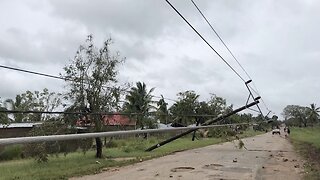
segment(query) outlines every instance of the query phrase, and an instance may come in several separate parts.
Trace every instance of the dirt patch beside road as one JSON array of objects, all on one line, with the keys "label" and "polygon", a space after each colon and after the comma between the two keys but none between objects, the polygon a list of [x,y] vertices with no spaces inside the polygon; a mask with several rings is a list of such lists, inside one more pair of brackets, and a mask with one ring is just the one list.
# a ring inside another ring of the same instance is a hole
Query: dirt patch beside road
[{"label": "dirt patch beside road", "polygon": [[113,172],[112,170],[98,174],[80,177],[71,179],[87,180],[100,179],[139,179],[143,180],[156,179],[226,179],[281,179],[285,178],[290,180],[301,179],[303,170],[303,162],[296,155],[289,141],[281,136],[268,133],[259,136],[243,139],[244,144],[248,150],[242,149],[237,149],[233,143],[229,142],[197,149],[180,152],[174,154],[124,167],[118,168]]}]

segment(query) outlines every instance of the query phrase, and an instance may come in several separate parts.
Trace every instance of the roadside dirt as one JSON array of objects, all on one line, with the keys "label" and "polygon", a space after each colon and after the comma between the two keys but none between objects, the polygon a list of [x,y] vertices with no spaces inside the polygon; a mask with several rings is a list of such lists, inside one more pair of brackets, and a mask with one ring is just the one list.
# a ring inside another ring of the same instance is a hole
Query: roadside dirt
[{"label": "roadside dirt", "polygon": [[247,149],[237,149],[234,143],[231,142],[180,152],[174,154],[124,167],[117,168],[113,168],[99,174],[73,178],[79,180],[110,179],[119,179],[123,180],[128,179],[139,179],[143,180],[160,179],[195,179],[199,180],[206,179],[210,180],[219,179],[249,179],[266,180],[270,179],[275,180],[279,179],[298,180],[302,178],[303,174],[303,163],[293,150],[293,148],[289,141],[282,136],[268,133],[250,138],[242,139]]}]

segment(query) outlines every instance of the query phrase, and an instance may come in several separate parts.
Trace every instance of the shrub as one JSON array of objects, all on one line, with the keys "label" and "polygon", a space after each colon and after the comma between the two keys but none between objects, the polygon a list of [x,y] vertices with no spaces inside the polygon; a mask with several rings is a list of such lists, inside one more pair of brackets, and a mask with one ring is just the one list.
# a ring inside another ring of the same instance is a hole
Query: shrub
[{"label": "shrub", "polygon": [[132,152],[133,150],[134,149],[130,146],[126,146],[122,148],[122,151],[128,153]]},{"label": "shrub", "polygon": [[13,146],[8,146],[4,147],[2,151],[0,153],[0,160],[7,160],[18,159],[24,156],[23,154],[23,150],[22,145],[11,145]]},{"label": "shrub", "polygon": [[[84,153],[92,146],[92,139],[85,139],[83,140],[79,140],[59,141],[47,142],[27,144],[24,146],[24,150],[26,154],[27,155],[33,157],[39,162],[45,162],[48,160],[48,156],[49,154],[58,156],[58,153],[64,153],[64,155],[66,155],[70,152],[76,151],[80,146],[83,149]],[[65,134],[76,133],[76,129],[73,129],[69,127],[65,124],[60,122],[46,122],[41,125],[41,126],[33,128],[28,135],[33,136],[39,136],[52,135]]]},{"label": "shrub", "polygon": [[113,148],[118,147],[118,145],[115,141],[111,140],[107,142],[105,146],[108,148]]},{"label": "shrub", "polygon": [[145,143],[144,143],[141,141],[137,142],[133,145],[133,147],[136,151],[137,150],[144,151],[142,150],[146,149],[146,147]]},{"label": "shrub", "polygon": [[121,147],[128,145],[127,144],[127,142],[123,140],[121,140],[119,144]]},{"label": "shrub", "polygon": [[158,141],[154,138],[149,138],[149,143],[154,144]]}]

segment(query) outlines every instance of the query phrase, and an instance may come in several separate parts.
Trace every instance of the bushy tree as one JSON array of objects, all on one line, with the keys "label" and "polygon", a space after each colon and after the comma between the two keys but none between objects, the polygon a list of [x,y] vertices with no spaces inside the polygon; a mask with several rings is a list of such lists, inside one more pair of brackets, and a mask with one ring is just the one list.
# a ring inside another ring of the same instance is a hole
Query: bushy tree
[{"label": "bushy tree", "polygon": [[[182,124],[185,125],[194,124],[192,123],[198,122],[202,123],[209,119],[215,118],[216,117],[221,114],[223,114],[227,112],[232,111],[232,105],[228,106],[225,99],[214,94],[211,94],[210,100],[206,101],[199,101],[199,96],[201,96],[197,94],[193,91],[184,91],[186,92],[182,92],[178,93],[178,101],[176,102],[169,108],[170,112],[176,121],[177,122]],[[203,117],[198,116],[192,117],[187,117],[184,115],[211,115],[210,117],[206,116],[208,117],[203,116]]]},{"label": "bushy tree", "polygon": [[307,115],[308,111],[309,110],[305,107],[297,105],[287,105],[284,109],[282,114],[284,117],[287,123],[289,123],[293,125],[297,125],[307,127],[308,121]]},{"label": "bushy tree", "polygon": [[216,95],[217,94],[211,94],[211,96],[208,102],[208,104],[210,108],[210,114],[218,116],[218,115],[223,114],[227,112],[232,111],[232,105],[228,106],[225,99]]},{"label": "bushy tree", "polygon": [[[89,35],[85,44],[80,46],[75,56],[68,66],[64,66],[64,73],[62,76],[67,80],[70,90],[67,96],[69,101],[73,102],[74,109],[75,108],[91,113],[90,118],[94,124],[94,131],[98,132],[103,130],[102,118],[103,114],[98,113],[104,111],[109,112],[118,109],[120,93],[122,88],[117,85],[118,65],[122,63],[124,59],[120,57],[119,52],[113,53],[111,49],[112,40],[108,39],[104,42],[101,48],[99,48],[94,45],[93,36]],[[96,150],[97,148],[96,157],[98,158],[102,158],[102,143],[101,138],[96,138]]]},{"label": "bushy tree", "polygon": [[[61,94],[59,93],[51,92],[47,89],[46,88],[41,91],[37,91],[31,92],[32,91],[27,91],[24,93],[17,95],[16,94],[15,100],[11,99],[9,99],[5,100],[4,104],[6,108],[7,109],[17,111],[52,111],[62,106],[61,98]],[[18,113],[14,113],[13,116],[13,121],[18,123],[23,122],[27,122],[46,121],[52,118],[54,116],[49,114],[41,113],[32,113],[26,114]]]},{"label": "bushy tree", "polygon": [[200,95],[197,94],[193,91],[187,91],[183,92],[179,92],[177,95],[178,97],[178,101],[173,104],[170,108],[169,110],[176,122],[177,123],[184,125],[184,126],[195,123],[195,117],[185,116],[186,115],[192,115],[196,114],[196,109],[197,109],[199,105],[199,101],[198,99]]}]

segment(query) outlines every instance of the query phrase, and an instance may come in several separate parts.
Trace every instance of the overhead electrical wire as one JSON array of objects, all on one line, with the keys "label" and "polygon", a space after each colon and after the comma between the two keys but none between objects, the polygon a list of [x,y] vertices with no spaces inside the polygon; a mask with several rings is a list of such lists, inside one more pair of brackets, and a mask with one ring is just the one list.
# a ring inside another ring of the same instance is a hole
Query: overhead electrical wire
[{"label": "overhead electrical wire", "polygon": [[199,12],[201,15],[205,20],[212,30],[216,35],[222,43],[224,46],[226,48],[233,58],[245,73],[248,77],[250,79],[252,79],[245,69],[244,68],[240,63],[235,56],[231,51],[229,48],[222,39],[221,37],[213,27],[210,22],[209,22],[205,16],[194,1],[192,0],[191,1],[196,8]]},{"label": "overhead electrical wire", "polygon": [[[74,81],[74,80],[61,77],[53,75],[37,72],[23,69],[19,68],[10,67],[8,66],[0,65],[0,68],[3,68],[17,71],[46,77],[62,80],[70,81]],[[6,110],[0,110],[0,113],[13,113],[11,114],[18,113],[31,113],[42,114],[40,113],[47,114],[86,114],[86,112],[74,112],[54,111],[24,111]],[[87,113],[88,114],[94,114],[113,115],[139,115],[139,113],[125,113],[105,112]],[[184,114],[182,115],[177,115],[175,116],[188,117],[214,117],[217,115],[205,114]],[[157,98],[161,98],[172,101],[176,102],[178,101],[170,98],[166,98],[152,95],[152,97]],[[155,113],[151,112],[147,114],[153,114]],[[162,116],[166,116],[164,113]]]},{"label": "overhead electrical wire", "polygon": [[81,115],[85,114],[96,115],[124,115],[128,116],[141,115],[157,115],[162,116],[181,117],[216,117],[219,115],[207,114],[178,114],[174,115],[168,114],[161,114],[156,112],[138,113],[134,113],[116,112],[78,112],[60,111],[44,111],[26,110],[10,110],[0,109],[0,113],[15,114],[54,114],[73,115]]},{"label": "overhead electrical wire", "polygon": [[174,11],[183,19],[196,34],[210,47],[210,49],[214,51],[220,58],[234,73],[245,83],[246,83],[245,79],[226,61],[211,45],[201,34],[197,31],[179,11],[167,0],[165,0]]},{"label": "overhead electrical wire", "polygon": [[179,102],[178,101],[171,98],[167,98],[153,95],[150,95],[155,98],[162,99],[162,98],[168,100],[175,102]]},{"label": "overhead electrical wire", "polygon": [[[17,71],[31,74],[41,76],[57,79],[67,81],[71,81],[75,82],[75,81],[71,79],[58,76],[54,75],[47,74],[33,71],[23,69],[19,68],[12,67],[3,65],[0,65],[0,69],[1,68]],[[169,100],[175,102],[176,102],[178,101],[171,98],[167,98],[158,96],[150,95],[155,98]]]},{"label": "overhead electrical wire", "polygon": [[[224,46],[233,58],[244,72],[247,76],[248,78],[252,80],[251,76],[249,74],[241,64],[234,54],[232,52],[230,49],[223,40],[222,38],[214,28],[202,12],[198,6],[194,1],[195,0],[191,0],[192,3],[204,19],[208,25],[209,25],[211,29],[219,39]],[[248,85],[252,91],[253,91],[259,96],[260,96],[260,92],[259,94],[258,89],[253,81],[252,82],[254,88],[250,87],[250,85]],[[269,111],[269,109],[265,103],[261,98],[262,101],[268,111]]]},{"label": "overhead electrical wire", "polygon": [[3,68],[13,70],[22,72],[36,75],[48,77],[62,80],[73,81],[71,80],[67,80],[69,79],[58,76],[46,74],[33,71],[26,70],[18,68],[11,67],[2,65],[0,65],[0,68]]},{"label": "overhead electrical wire", "polygon": [[[74,81],[74,80],[58,76],[54,75],[47,74],[45,73],[37,72],[29,70],[25,70],[25,69],[18,68],[2,65],[0,65],[0,69],[1,68],[17,71],[25,73],[27,73],[35,75],[47,77],[61,80],[70,81]],[[161,99],[163,98],[163,99],[175,102],[176,102],[178,101],[171,98],[168,98],[152,95],[151,96],[155,98]]]},{"label": "overhead electrical wire", "polygon": [[195,29],[181,13],[167,0],[165,0],[174,11],[183,19],[196,34],[210,47],[210,49],[214,51],[219,57],[233,72],[244,82],[246,82],[244,78],[227,62],[211,45],[199,32]]},{"label": "overhead electrical wire", "polygon": [[[233,58],[244,72],[247,76],[248,78],[252,80],[251,76],[249,74],[244,68],[239,61],[235,56],[230,49],[226,44],[218,33],[211,24],[202,12],[196,3],[192,0],[191,1],[201,15],[209,26],[210,26],[211,29],[219,39],[224,46]],[[252,89],[256,94],[260,96],[260,93],[259,95],[258,91],[255,91],[254,89]],[[254,82],[252,82],[254,86],[255,86],[255,89],[257,89],[255,85],[254,84]]]}]

